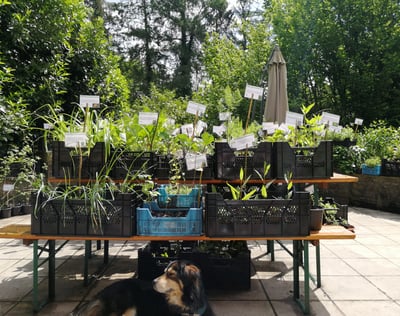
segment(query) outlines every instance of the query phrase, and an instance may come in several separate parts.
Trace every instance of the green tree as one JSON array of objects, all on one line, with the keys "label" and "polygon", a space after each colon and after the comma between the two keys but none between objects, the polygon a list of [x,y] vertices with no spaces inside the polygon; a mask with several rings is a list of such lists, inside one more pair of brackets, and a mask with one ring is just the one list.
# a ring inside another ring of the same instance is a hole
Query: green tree
[{"label": "green tree", "polygon": [[123,53],[125,58],[123,70],[131,70],[129,74],[140,80],[130,80],[131,86],[137,94],[143,93],[148,94],[152,83],[160,87],[176,90],[178,96],[191,96],[193,89],[193,84],[198,82],[203,73],[202,66],[200,61],[201,51],[201,45],[205,38],[207,32],[224,30],[229,25],[231,17],[226,0],[183,0],[166,1],[144,0],[132,0],[126,3],[120,3],[109,5],[107,29],[113,37],[117,50]]},{"label": "green tree", "polygon": [[388,119],[392,123],[399,124],[400,120],[399,92],[400,88],[399,78],[400,58],[399,52],[400,38],[398,19],[400,8],[398,1],[384,0],[369,1],[361,0],[287,0],[285,1],[268,1],[273,18],[273,29],[288,64],[288,84],[289,100],[292,108],[302,103],[316,103],[316,110],[326,109],[341,115],[344,123],[353,122],[355,117],[364,118],[366,124],[378,118]]},{"label": "green tree", "polygon": [[109,49],[102,25],[101,19],[90,19],[89,12],[82,0],[33,0],[29,1],[15,0],[11,4],[0,7],[0,50],[3,54],[3,59],[6,65],[13,69],[14,79],[13,83],[5,83],[3,89],[6,94],[20,93],[26,102],[29,110],[34,111],[44,104],[60,104],[69,110],[72,106],[72,102],[77,103],[79,94],[101,93],[102,103],[113,106],[122,101],[127,95],[123,76],[119,73],[117,61]]},{"label": "green tree", "polygon": [[[206,73],[209,79],[209,83],[195,96],[205,103],[212,106],[213,113],[210,113],[211,117],[215,122],[218,112],[230,110],[236,116],[240,117],[244,123],[248,112],[249,100],[238,98],[244,95],[246,84],[258,86],[265,86],[265,67],[272,50],[271,37],[271,33],[267,17],[256,23],[245,21],[241,21],[240,25],[241,37],[246,39],[246,46],[237,45],[234,40],[230,39],[225,36],[214,33],[208,37],[204,45],[204,56],[203,60]],[[258,108],[254,107],[256,115],[252,117],[258,121],[262,121],[262,111],[260,102],[258,102]]]}]

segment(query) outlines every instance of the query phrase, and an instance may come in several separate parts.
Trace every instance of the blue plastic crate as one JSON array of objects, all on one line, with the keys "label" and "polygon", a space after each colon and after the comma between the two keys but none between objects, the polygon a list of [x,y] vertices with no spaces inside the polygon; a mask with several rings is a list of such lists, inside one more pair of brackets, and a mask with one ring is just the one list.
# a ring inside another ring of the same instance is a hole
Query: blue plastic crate
[{"label": "blue plastic crate", "polygon": [[189,194],[167,194],[167,188],[165,185],[161,185],[158,189],[159,194],[157,198],[158,204],[161,208],[196,208],[201,207],[201,191],[199,187],[194,187]]},{"label": "blue plastic crate", "polygon": [[362,174],[367,175],[372,175],[379,176],[381,172],[381,168],[380,164],[379,166],[372,167],[368,167],[364,164],[362,164]]},{"label": "blue plastic crate", "polygon": [[141,207],[137,208],[137,234],[144,236],[198,236],[202,234],[202,208],[185,208],[187,209],[179,208],[159,208],[156,202],[149,202],[151,203],[146,203]]}]

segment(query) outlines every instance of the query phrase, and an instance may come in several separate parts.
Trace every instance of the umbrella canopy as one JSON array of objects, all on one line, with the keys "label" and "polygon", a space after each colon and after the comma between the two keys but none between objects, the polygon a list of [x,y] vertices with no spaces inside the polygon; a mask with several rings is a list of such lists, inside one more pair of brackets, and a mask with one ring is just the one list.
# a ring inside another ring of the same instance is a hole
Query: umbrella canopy
[{"label": "umbrella canopy", "polygon": [[279,46],[275,46],[268,62],[268,89],[267,100],[265,109],[264,114],[264,121],[267,122],[281,123],[285,122],[285,117],[288,110],[287,83],[287,74],[286,63],[280,50]]}]

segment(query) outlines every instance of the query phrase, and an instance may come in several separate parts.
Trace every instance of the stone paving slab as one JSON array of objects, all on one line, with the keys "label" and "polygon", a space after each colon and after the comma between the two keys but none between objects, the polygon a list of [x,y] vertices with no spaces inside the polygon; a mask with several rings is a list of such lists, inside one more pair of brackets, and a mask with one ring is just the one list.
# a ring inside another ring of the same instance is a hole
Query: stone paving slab
[{"label": "stone paving slab", "polygon": [[[400,239],[400,215],[361,208],[350,207],[349,212],[349,220],[356,228],[356,240],[326,240],[321,242],[322,288],[317,288],[311,283],[311,315],[324,316],[332,315],[395,316],[400,315]],[[211,305],[218,316],[250,316],[303,315],[293,298],[293,281],[292,260],[287,252],[275,242],[275,262],[270,262],[270,256],[266,254],[266,243],[261,241],[250,244],[252,261],[251,291],[208,291]],[[122,242],[110,244],[110,263],[100,276],[98,275],[88,287],[83,287],[84,242],[68,242],[57,255],[56,301],[48,304],[36,315],[41,316],[66,315],[83,301],[87,300],[104,287],[117,280],[135,276],[137,267],[137,250],[146,243]],[[0,239],[0,316],[17,316],[33,315],[31,302],[32,278],[32,246],[24,246],[20,241]],[[96,244],[92,243],[93,256],[89,266],[92,273],[97,271],[102,262],[102,249],[97,250]],[[39,270],[41,298],[45,298],[47,291],[47,264]],[[0,220],[0,227],[16,223],[25,224],[30,222],[30,216],[26,215]],[[310,250],[310,264],[311,272],[315,272],[315,253],[311,245]],[[283,244],[291,250],[291,241]]]}]

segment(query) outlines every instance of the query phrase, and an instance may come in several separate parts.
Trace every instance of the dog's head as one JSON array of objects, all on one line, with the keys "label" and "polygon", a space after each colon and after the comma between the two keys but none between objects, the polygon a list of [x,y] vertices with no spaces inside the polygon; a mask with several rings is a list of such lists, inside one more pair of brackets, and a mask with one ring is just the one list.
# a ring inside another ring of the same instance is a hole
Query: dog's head
[{"label": "dog's head", "polygon": [[153,286],[156,291],[165,295],[167,301],[172,310],[178,313],[187,313],[202,314],[202,310],[206,308],[206,302],[200,269],[190,262],[182,260],[178,260],[170,263],[166,268],[163,274],[153,281]]}]

